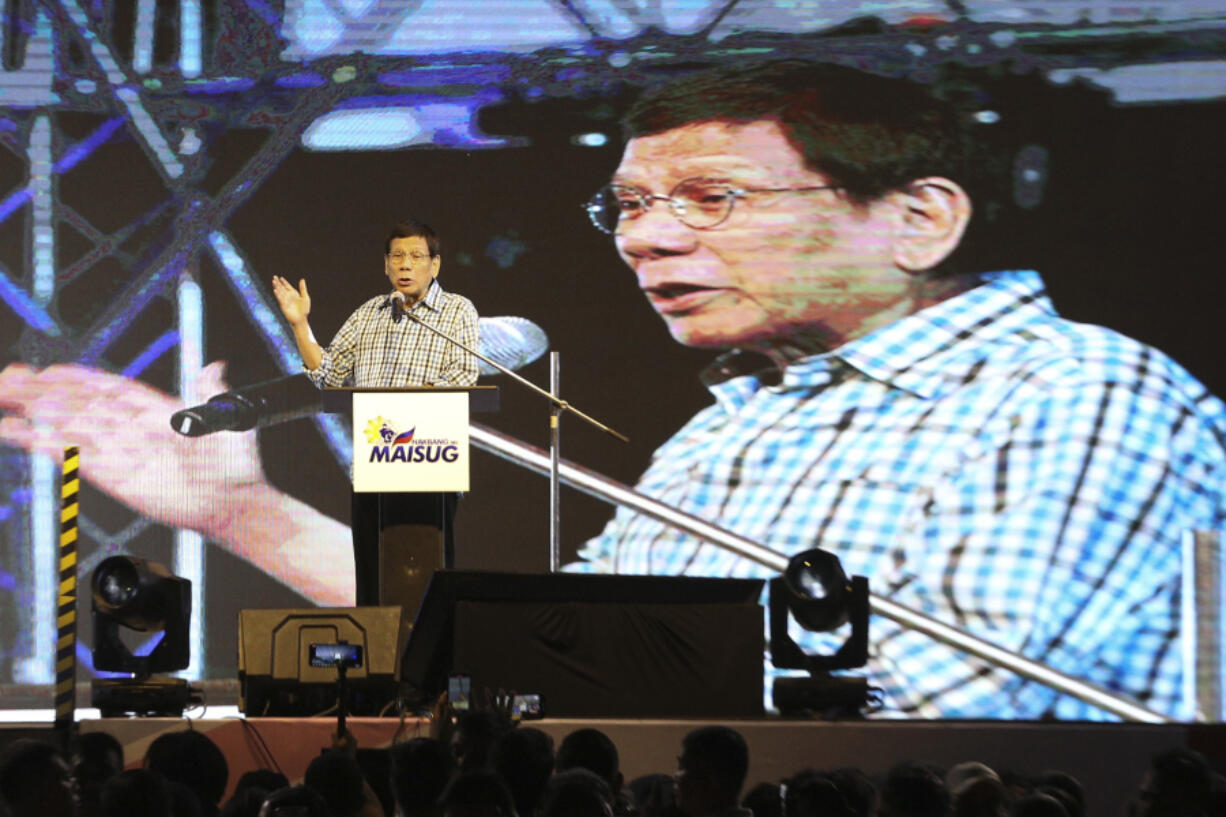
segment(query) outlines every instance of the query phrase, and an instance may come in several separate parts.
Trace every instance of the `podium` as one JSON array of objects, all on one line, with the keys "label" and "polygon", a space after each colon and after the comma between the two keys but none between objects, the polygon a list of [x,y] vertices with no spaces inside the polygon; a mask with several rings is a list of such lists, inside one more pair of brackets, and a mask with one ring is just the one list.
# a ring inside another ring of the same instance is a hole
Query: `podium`
[{"label": "podium", "polygon": [[497,386],[477,386],[468,388],[344,388],[323,390],[323,411],[349,416],[353,441],[353,486],[352,519],[358,606],[401,606],[405,628],[411,626],[434,571],[454,566],[454,539],[452,525],[459,493],[469,489],[468,413],[498,411],[499,395]]}]

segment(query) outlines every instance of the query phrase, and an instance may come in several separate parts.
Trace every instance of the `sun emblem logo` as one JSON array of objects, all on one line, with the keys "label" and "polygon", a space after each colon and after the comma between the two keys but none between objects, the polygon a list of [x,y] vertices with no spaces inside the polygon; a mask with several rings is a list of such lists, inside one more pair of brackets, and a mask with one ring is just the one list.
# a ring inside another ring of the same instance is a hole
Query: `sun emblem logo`
[{"label": "sun emblem logo", "polygon": [[402,445],[409,443],[413,438],[415,427],[404,432],[397,432],[390,421],[384,417],[380,416],[367,422],[365,430],[366,439],[369,444]]}]

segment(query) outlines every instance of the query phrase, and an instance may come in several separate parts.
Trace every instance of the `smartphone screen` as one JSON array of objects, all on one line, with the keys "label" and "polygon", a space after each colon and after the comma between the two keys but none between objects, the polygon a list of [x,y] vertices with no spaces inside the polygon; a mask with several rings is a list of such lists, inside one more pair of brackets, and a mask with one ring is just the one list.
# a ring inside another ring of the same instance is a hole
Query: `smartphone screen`
[{"label": "smartphone screen", "polygon": [[515,695],[512,702],[512,718],[516,720],[522,719],[527,720],[542,719],[543,712],[540,694],[529,694]]},{"label": "smartphone screen", "polygon": [[471,690],[471,677],[465,674],[451,674],[448,680],[448,699],[452,708],[456,711],[465,711],[469,709],[469,705]]},{"label": "smartphone screen", "polygon": [[363,649],[361,644],[336,643],[332,644],[314,643],[309,646],[309,662],[311,667],[335,667],[360,668],[363,663]]}]

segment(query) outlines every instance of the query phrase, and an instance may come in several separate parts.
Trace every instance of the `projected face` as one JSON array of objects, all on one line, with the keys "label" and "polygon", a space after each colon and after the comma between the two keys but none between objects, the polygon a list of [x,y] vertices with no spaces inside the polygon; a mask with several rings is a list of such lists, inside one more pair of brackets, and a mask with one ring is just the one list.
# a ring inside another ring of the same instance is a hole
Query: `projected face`
[{"label": "projected face", "polygon": [[438,276],[441,260],[439,256],[430,257],[426,238],[419,236],[392,239],[389,252],[385,256],[385,272],[394,289],[404,294],[406,305],[411,305],[424,297],[434,279]]},{"label": "projected face", "polygon": [[614,237],[621,256],[635,272],[641,288],[679,343],[697,347],[736,347],[772,349],[801,340],[829,349],[892,320],[895,310],[905,313],[910,277],[893,264],[893,241],[901,226],[899,207],[889,198],[864,206],[853,206],[836,190],[793,190],[831,184],[827,177],[808,168],[775,122],[764,121],[741,125],[706,121],[629,141],[613,182],[656,196],[668,196],[683,180],[700,179],[724,183],[736,189],[789,188],[783,192],[748,192],[737,198],[728,220],[710,229],[698,229],[682,224],[658,198],[639,218],[621,220]]}]

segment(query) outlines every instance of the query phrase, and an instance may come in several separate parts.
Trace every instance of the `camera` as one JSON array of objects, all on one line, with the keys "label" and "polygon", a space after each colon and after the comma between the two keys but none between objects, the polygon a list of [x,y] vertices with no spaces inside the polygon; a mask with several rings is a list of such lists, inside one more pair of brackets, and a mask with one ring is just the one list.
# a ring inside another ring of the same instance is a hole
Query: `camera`
[{"label": "camera", "polygon": [[360,668],[363,664],[363,649],[361,644],[352,644],[343,641],[336,643],[312,643],[309,647],[309,666],[322,668],[331,667]]}]

